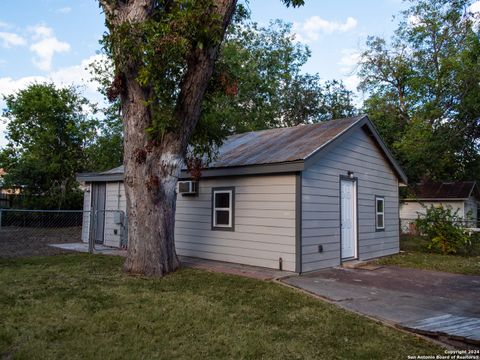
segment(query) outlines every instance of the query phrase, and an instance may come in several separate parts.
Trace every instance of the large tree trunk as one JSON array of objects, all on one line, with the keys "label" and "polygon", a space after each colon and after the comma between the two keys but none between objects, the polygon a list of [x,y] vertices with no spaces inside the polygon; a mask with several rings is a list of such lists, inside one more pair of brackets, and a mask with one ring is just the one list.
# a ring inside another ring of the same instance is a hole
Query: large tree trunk
[{"label": "large tree trunk", "polygon": [[151,276],[161,276],[177,269],[180,264],[175,251],[174,240],[174,232],[176,197],[175,188],[182,160],[182,156],[178,143],[167,139],[158,144],[149,140],[146,131],[147,126],[151,123],[149,110],[144,106],[146,98],[144,91],[133,78],[128,83],[128,96],[122,103],[125,136],[124,175],[127,205],[128,223],[128,252],[124,267],[124,271]]},{"label": "large tree trunk", "polygon": [[[177,269],[180,265],[175,249],[174,235],[176,202],[176,185],[189,140],[200,117],[202,100],[212,74],[220,43],[208,48],[195,48],[186,60],[187,70],[182,80],[173,121],[178,125],[177,130],[167,133],[161,139],[150,139],[145,130],[152,124],[152,115],[146,105],[150,93],[154,89],[140,86],[137,80],[138,64],[132,64],[122,69],[124,86],[121,96],[122,112],[124,123],[124,179],[126,192],[128,223],[128,254],[123,268],[127,272],[152,276],[162,276]],[[110,23],[110,30],[114,31],[116,25],[120,25],[125,22],[138,23],[146,20],[151,14],[154,4],[153,0],[114,1],[100,0],[102,6]],[[236,4],[236,0],[212,0],[216,4],[215,11],[223,20],[222,25],[223,35],[231,20]],[[120,50],[114,57],[123,55]]]}]

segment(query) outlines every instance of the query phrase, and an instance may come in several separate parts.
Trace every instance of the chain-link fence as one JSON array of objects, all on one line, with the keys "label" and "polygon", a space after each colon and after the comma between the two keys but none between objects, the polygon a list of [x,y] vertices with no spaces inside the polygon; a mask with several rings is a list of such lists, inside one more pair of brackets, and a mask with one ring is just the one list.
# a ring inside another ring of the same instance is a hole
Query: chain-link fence
[{"label": "chain-link fence", "polygon": [[10,208],[11,204],[10,196],[8,194],[0,193],[0,208]]},{"label": "chain-link fence", "polygon": [[0,258],[6,258],[41,255],[51,255],[65,252],[66,251],[49,245],[60,244],[76,243],[91,251],[100,246],[121,247],[126,248],[127,242],[126,218],[124,212],[119,210],[103,210],[93,211],[71,210],[40,210],[0,209]]},{"label": "chain-link fence", "polygon": [[48,246],[49,244],[58,243],[62,243],[77,242],[81,241],[83,213],[83,211],[59,211],[37,210],[0,209],[0,257],[6,258],[22,256],[43,255],[58,254],[60,250]]},{"label": "chain-link fence", "polygon": [[[93,210],[88,213],[89,218],[84,218],[83,233],[82,238],[89,243],[89,251],[92,253],[96,245],[102,245],[117,248],[126,248],[128,244],[127,235],[127,225],[128,223],[124,211],[118,210]],[[85,233],[86,230],[89,233]]]},{"label": "chain-link fence", "polygon": [[[410,235],[418,235],[418,230],[416,224],[417,219],[400,219],[400,230],[401,234]],[[480,226],[477,220],[459,220],[453,222],[453,224],[467,229],[473,232],[480,232]]]}]

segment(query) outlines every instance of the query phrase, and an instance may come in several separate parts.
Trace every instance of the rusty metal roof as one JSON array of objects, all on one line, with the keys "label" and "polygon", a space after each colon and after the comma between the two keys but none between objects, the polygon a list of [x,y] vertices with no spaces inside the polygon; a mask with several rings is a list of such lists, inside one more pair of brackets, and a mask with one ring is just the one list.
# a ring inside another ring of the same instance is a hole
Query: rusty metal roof
[{"label": "rusty metal roof", "polygon": [[[202,177],[240,175],[249,175],[265,173],[297,172],[305,169],[317,153],[349,130],[359,127],[366,127],[377,143],[402,182],[406,184],[407,180],[405,175],[383,142],[366,115],[333,120],[316,124],[302,125],[286,128],[279,128],[238,134],[228,137],[218,151],[217,159],[202,170]],[[117,181],[123,179],[123,166],[115,168],[98,174],[79,174],[77,178],[81,181]],[[184,169],[180,178],[188,178],[189,174]]]},{"label": "rusty metal roof", "polygon": [[118,167],[99,173],[103,175],[120,174],[123,174],[124,170],[124,169],[123,165]]},{"label": "rusty metal roof", "polygon": [[[231,167],[255,165],[290,162],[304,159],[330,141],[338,136],[357,122],[366,116],[360,116],[340,119],[314,124],[304,125],[300,125],[293,127],[269,129],[267,130],[255,131],[233,135],[227,138],[219,149],[217,159],[206,166],[210,168]],[[123,174],[123,165],[99,174],[103,175]]]},{"label": "rusty metal roof", "polygon": [[280,128],[244,133],[228,137],[219,150],[219,158],[207,167],[211,168],[245,166],[289,162],[300,160],[304,160],[314,152],[338,136],[357,122],[365,117],[364,115],[355,117],[341,119],[324,122],[316,124],[302,125],[286,128]]},{"label": "rusty metal roof", "polygon": [[430,183],[430,182],[411,185],[409,189],[414,196],[413,198],[409,198],[409,200],[414,199],[420,200],[433,199],[466,199],[473,195],[480,199],[475,181],[460,181],[456,182]]}]

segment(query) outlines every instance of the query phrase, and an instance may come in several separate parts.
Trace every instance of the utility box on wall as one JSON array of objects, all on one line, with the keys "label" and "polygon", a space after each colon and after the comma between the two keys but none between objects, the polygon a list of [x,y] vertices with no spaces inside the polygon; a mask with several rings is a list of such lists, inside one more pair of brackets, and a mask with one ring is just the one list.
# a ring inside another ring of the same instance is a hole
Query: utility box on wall
[{"label": "utility box on wall", "polygon": [[119,212],[114,212],[113,219],[114,223],[118,225],[121,224],[123,224],[123,212],[117,211]]}]

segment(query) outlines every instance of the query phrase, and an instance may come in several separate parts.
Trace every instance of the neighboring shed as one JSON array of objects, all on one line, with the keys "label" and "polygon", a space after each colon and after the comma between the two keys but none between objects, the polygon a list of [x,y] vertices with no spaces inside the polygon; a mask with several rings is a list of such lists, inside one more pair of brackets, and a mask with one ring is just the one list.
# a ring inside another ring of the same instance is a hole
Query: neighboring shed
[{"label": "neighboring shed", "polygon": [[[406,184],[407,179],[366,115],[315,124],[245,133],[229,137],[219,151],[218,159],[203,171],[195,196],[177,195],[175,237],[177,253],[183,255],[274,268],[281,268],[300,273],[338,265],[345,261],[354,259],[365,260],[399,252],[399,205],[398,184]],[[122,183],[124,170],[120,167],[101,174],[80,174],[77,178],[91,188],[85,195],[85,210],[91,209],[91,199],[105,209],[125,209],[125,197]],[[109,220],[104,218],[104,243],[115,246],[111,240],[114,227],[109,225]],[[189,179],[189,174],[182,170],[181,179]],[[86,216],[84,228],[90,227]]]},{"label": "neighboring shed", "polygon": [[402,230],[406,232],[409,230],[409,224],[419,217],[425,215],[426,209],[431,206],[442,206],[446,208],[450,208],[471,227],[479,227],[478,222],[480,219],[479,213],[480,209],[480,192],[476,181],[462,181],[458,182],[428,183],[414,184],[409,187],[409,196],[401,201],[400,210],[400,216],[402,223]]}]

